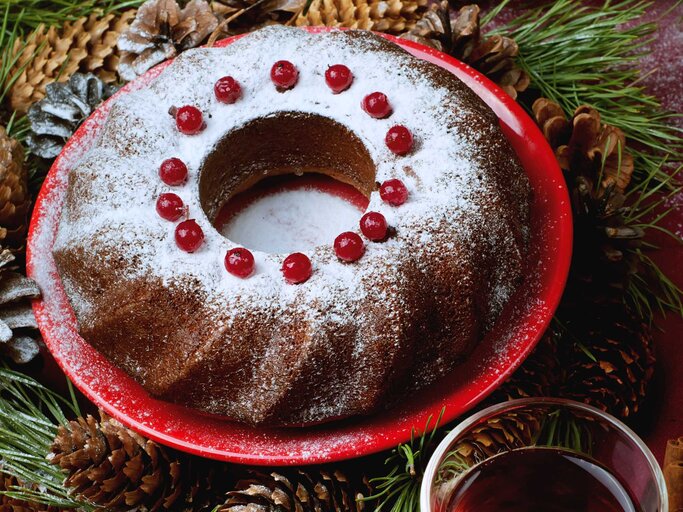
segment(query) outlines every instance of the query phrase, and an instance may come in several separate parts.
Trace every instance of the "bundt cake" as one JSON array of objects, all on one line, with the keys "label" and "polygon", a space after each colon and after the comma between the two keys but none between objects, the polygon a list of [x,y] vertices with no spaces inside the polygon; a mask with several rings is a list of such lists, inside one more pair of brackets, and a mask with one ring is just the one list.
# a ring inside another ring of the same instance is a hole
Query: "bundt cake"
[{"label": "bundt cake", "polygon": [[[529,184],[492,111],[453,75],[366,31],[338,31],[318,34],[276,25],[257,31],[223,48],[203,48],[184,52],[146,87],[115,97],[109,114],[90,150],[70,171],[68,190],[53,251],[60,276],[77,318],[81,336],[158,398],[251,424],[304,425],[373,412],[457,369],[494,322],[521,281],[528,240]],[[275,254],[239,247],[212,226],[223,203],[266,177],[301,172],[322,173],[355,187],[369,198],[367,213],[339,236],[303,254]]]}]

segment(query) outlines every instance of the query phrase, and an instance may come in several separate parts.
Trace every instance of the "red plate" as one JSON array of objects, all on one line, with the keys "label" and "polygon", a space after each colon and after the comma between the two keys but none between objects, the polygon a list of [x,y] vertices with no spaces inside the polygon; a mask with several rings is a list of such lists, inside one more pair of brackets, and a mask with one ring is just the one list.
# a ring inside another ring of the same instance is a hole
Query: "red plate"
[{"label": "red plate", "polygon": [[[532,212],[532,248],[529,260],[528,278],[493,331],[476,349],[467,363],[442,382],[407,400],[397,408],[369,417],[354,418],[309,428],[293,429],[252,428],[216,417],[198,414],[193,410],[153,399],[133,380],[110,363],[78,335],[76,321],[64,291],[51,253],[65,195],[69,170],[89,146],[107,116],[111,100],[102,105],[78,130],[55,161],[39,194],[30,227],[27,255],[28,274],[40,284],[44,296],[33,304],[39,326],[48,347],[64,371],[81,391],[109,414],[135,430],[161,443],[203,456],[243,463],[266,465],[293,465],[327,462],[356,457],[391,448],[409,439],[413,427],[422,428],[430,416],[436,416],[445,407],[444,422],[453,420],[479,402],[516,369],[532,349],[546,328],[559,302],[568,273],[572,238],[571,211],[564,181],[552,152],[540,131],[519,105],[498,87],[469,67],[441,53],[412,42],[385,35],[414,55],[436,64],[453,73],[477,93],[498,115],[504,132],[512,144],[529,177],[534,193]],[[117,95],[145,87],[169,63],[163,63],[124,87]],[[238,38],[220,41],[217,46],[227,46]]]}]

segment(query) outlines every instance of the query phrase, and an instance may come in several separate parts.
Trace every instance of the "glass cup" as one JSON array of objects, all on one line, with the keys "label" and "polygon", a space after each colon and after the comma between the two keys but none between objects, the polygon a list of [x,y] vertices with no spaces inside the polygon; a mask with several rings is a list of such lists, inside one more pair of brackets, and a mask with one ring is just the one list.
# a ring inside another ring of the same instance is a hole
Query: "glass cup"
[{"label": "glass cup", "polygon": [[[422,512],[448,512],[453,506],[454,495],[470,485],[473,475],[482,474],[482,463],[502,454],[510,455],[513,450],[537,449],[548,448],[574,454],[603,468],[617,480],[628,494],[636,510],[643,512],[668,512],[668,499],[662,471],[649,449],[633,431],[614,417],[594,407],[569,400],[550,398],[529,398],[509,401],[491,406],[469,417],[457,425],[438,446],[427,466],[421,488],[420,504]],[[501,492],[499,488],[490,490],[491,493]],[[517,478],[519,473],[515,472],[509,478]]]}]

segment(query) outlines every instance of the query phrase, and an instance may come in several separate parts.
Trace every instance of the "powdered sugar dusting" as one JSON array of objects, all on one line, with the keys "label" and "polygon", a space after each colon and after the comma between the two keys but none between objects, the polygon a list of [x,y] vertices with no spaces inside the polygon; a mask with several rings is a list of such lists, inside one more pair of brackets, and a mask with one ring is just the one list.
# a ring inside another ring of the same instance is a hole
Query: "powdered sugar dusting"
[{"label": "powdered sugar dusting", "polygon": [[[476,130],[453,130],[453,122],[474,112],[469,104],[417,71],[412,56],[390,53],[390,57],[370,39],[360,41],[312,34],[282,27],[271,27],[222,49],[201,49],[184,52],[147,88],[118,98],[96,144],[71,172],[70,186],[76,199],[67,202],[54,246],[55,254],[88,254],[97,251],[97,266],[126,260],[126,272],[115,276],[120,285],[142,279],[158,279],[165,287],[203,293],[203,310],[196,313],[204,322],[215,325],[217,333],[228,332],[237,322],[257,329],[251,317],[277,318],[278,330],[297,333],[303,340],[297,365],[279,366],[276,355],[260,354],[253,362],[253,372],[236,403],[228,403],[220,396],[206,397],[202,407],[214,410],[233,410],[237,416],[259,418],[290,392],[287,381],[273,380],[272,375],[314,368],[316,359],[334,358],[335,346],[326,346],[324,333],[350,326],[353,346],[343,386],[334,394],[311,395],[309,407],[299,416],[302,423],[352,413],[360,398],[378,386],[376,371],[381,364],[388,373],[393,357],[399,358],[414,301],[403,283],[407,264],[414,273],[430,274],[433,262],[443,257],[445,251],[467,266],[482,259],[481,247],[471,242],[474,234],[488,233],[491,252],[514,245],[505,213],[490,206],[498,191],[488,178],[482,144],[498,128],[486,118]],[[377,181],[399,177],[410,189],[410,200],[398,209],[388,206],[373,192],[368,209],[381,212],[398,233],[385,243],[368,245],[364,258],[355,265],[341,264],[328,243],[309,251],[315,272],[309,281],[299,286],[287,285],[280,274],[282,255],[254,250],[257,272],[246,281],[229,275],[222,266],[225,253],[237,245],[215,230],[201,208],[196,178],[203,161],[225,134],[256,118],[291,111],[327,116],[357,134],[375,163]],[[188,255],[174,246],[174,225],[159,218],[153,205],[159,194],[167,190],[156,175],[160,161],[171,156],[180,157],[189,167],[189,181],[176,190],[206,234],[205,243],[199,251]],[[92,325],[98,321],[98,306],[72,275],[61,276],[81,325]],[[193,104],[205,113],[207,129],[191,138],[177,133],[168,107]],[[515,266],[501,261],[501,271],[491,276],[491,318],[496,316],[513,290]],[[393,123],[409,125],[417,141],[415,150],[405,158],[392,155],[384,145],[384,134]],[[266,72],[277,59],[289,59],[301,70],[297,87],[283,94],[276,91]],[[323,75],[327,65],[343,61],[355,73],[352,88],[337,96],[325,88]],[[377,89],[387,92],[394,111],[390,119],[373,120],[360,110],[361,97]],[[215,80],[229,73],[242,84],[243,98],[233,106],[218,103],[211,92]],[[378,328],[375,310],[367,311],[366,304],[383,305],[382,315],[397,331]],[[431,381],[452,368],[455,362],[446,358],[429,369]],[[122,363],[128,372],[144,382],[147,370],[133,361]],[[473,289],[475,275],[462,271],[463,285]],[[395,346],[378,353],[376,346],[391,337]],[[199,361],[211,355],[198,351],[194,356]],[[267,349],[276,351],[278,344],[274,337]]]}]

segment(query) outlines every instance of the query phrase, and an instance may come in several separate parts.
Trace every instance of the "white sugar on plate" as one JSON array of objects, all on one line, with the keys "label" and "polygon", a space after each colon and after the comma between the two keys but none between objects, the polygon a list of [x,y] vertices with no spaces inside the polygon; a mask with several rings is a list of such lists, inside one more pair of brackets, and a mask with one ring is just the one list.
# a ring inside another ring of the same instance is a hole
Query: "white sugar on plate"
[{"label": "white sugar on plate", "polygon": [[221,229],[222,235],[235,243],[250,249],[271,253],[283,254],[310,250],[320,245],[331,244],[337,235],[343,232],[356,229],[361,213],[358,208],[343,199],[327,193],[310,189],[282,191],[259,198],[234,215]]}]

